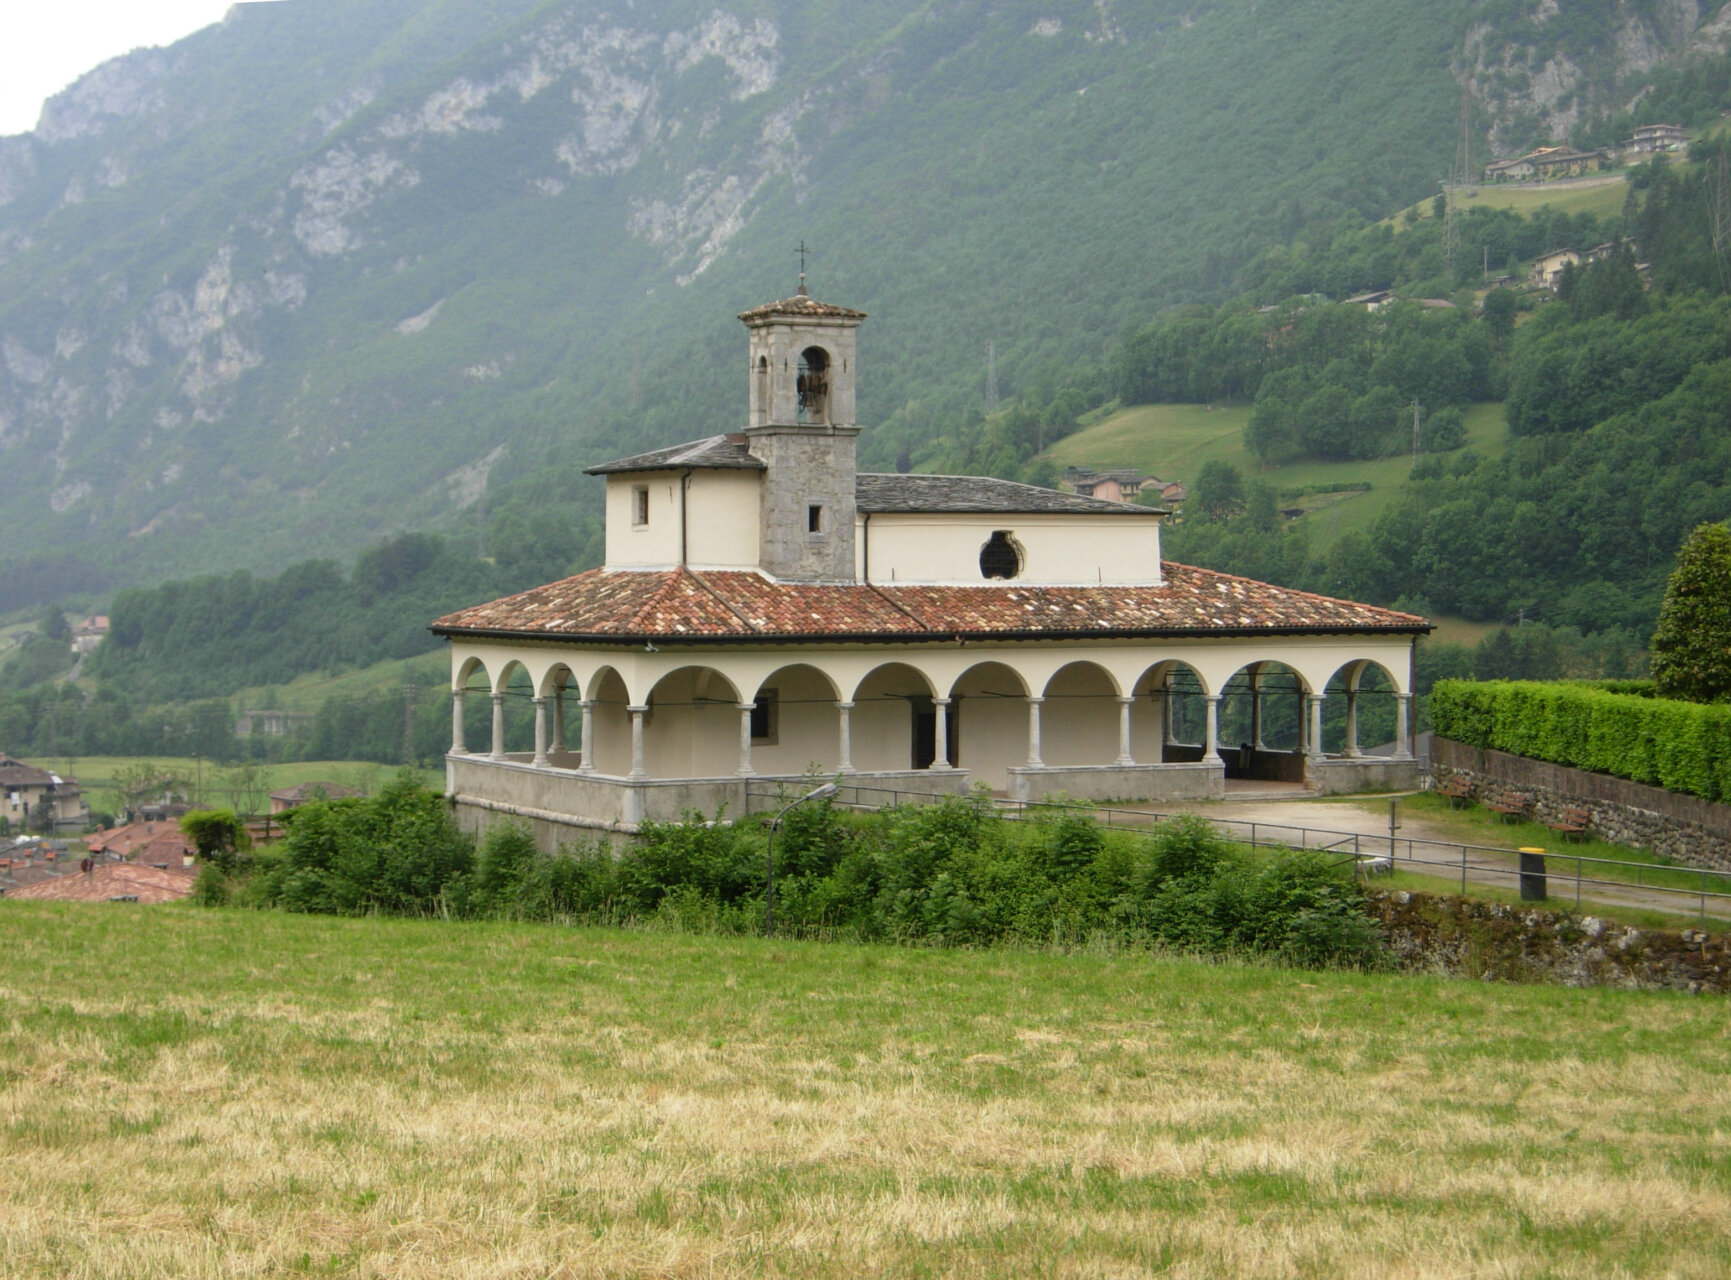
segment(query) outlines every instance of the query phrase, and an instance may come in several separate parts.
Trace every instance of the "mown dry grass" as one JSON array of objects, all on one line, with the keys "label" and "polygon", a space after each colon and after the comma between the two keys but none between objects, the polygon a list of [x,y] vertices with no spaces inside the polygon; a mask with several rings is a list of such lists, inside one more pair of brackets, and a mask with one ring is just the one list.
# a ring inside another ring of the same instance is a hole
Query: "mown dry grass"
[{"label": "mown dry grass", "polygon": [[178,909],[89,908],[0,902],[7,966],[0,991],[0,1273],[17,1277],[272,1276],[305,1272],[376,1277],[660,1276],[1714,1276],[1731,1273],[1731,1106],[1727,1006],[1719,1001],[1270,970],[1123,955],[975,954],[516,926],[315,919]]}]

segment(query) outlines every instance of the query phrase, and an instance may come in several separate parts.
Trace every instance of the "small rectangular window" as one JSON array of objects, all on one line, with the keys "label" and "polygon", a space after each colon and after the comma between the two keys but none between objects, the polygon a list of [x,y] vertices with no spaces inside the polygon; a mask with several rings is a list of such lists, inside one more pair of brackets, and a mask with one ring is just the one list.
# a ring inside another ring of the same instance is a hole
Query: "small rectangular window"
[{"label": "small rectangular window", "polygon": [[778,690],[767,690],[756,696],[750,718],[750,730],[753,745],[775,745],[778,737]]},{"label": "small rectangular window", "polygon": [[808,509],[808,532],[814,534],[823,532],[823,513],[824,509],[821,504],[809,504]]},{"label": "small rectangular window", "polygon": [[649,492],[647,486],[634,486],[632,493],[632,522],[635,527],[643,527],[649,524]]}]

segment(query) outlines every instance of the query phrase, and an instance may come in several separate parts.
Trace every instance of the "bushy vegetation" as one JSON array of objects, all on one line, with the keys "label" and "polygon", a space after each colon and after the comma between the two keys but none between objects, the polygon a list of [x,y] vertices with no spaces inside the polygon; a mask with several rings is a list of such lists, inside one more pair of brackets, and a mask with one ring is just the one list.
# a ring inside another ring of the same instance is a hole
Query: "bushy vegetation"
[{"label": "bushy vegetation", "polygon": [[1699,702],[1725,701],[1731,694],[1731,531],[1722,524],[1705,524],[1696,529],[1678,553],[1677,565],[1671,574],[1652,645],[1652,669],[1657,691],[1663,696]]},{"label": "bushy vegetation", "polygon": [[[1336,856],[1296,851],[1269,857],[1226,843],[1203,818],[1181,817],[1144,834],[1105,829],[1084,812],[1060,811],[1040,820],[1016,822],[997,817],[982,798],[952,798],[871,815],[852,815],[823,802],[795,809],[776,833],[775,923],[778,934],[947,946],[1078,944],[1094,939],[1204,951],[1260,953],[1307,965],[1373,964],[1380,948],[1349,866]],[[765,928],[766,832],[761,818],[647,824],[641,839],[615,854],[604,845],[565,847],[556,856],[543,855],[521,825],[497,825],[475,846],[457,832],[441,799],[404,777],[372,799],[312,803],[295,812],[281,846],[257,852],[243,874],[229,881],[212,875],[200,899],[316,913],[375,913],[673,926],[684,930],[750,934]]]},{"label": "bushy vegetation", "polygon": [[1619,777],[1715,801],[1731,801],[1731,706],[1698,704],[1567,683],[1441,681],[1431,690],[1430,715],[1437,733],[1460,742]]}]

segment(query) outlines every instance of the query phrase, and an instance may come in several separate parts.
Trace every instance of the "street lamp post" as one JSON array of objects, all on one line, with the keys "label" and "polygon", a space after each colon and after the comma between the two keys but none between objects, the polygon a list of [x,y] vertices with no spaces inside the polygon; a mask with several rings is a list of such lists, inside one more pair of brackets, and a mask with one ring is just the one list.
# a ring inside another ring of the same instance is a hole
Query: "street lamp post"
[{"label": "street lamp post", "polygon": [[766,937],[773,935],[774,877],[773,844],[776,829],[786,814],[799,805],[810,801],[829,798],[837,793],[838,786],[832,782],[823,784],[788,804],[777,813],[769,825],[768,838],[766,846],[766,916],[765,931]]}]

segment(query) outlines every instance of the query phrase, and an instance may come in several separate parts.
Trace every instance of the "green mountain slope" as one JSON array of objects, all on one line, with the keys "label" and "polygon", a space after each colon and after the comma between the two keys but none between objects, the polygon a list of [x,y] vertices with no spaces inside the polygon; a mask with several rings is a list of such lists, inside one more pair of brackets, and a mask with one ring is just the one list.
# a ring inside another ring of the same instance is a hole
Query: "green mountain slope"
[{"label": "green mountain slope", "polygon": [[[1654,27],[1636,6],[1598,0],[1609,24],[1599,44],[1540,5],[1410,0],[1148,0],[883,0],[630,3],[626,0],[300,0],[235,7],[227,21],[176,45],[107,63],[50,104],[34,134],[0,140],[0,525],[7,529],[0,609],[84,587],[338,555],[405,528],[472,529],[486,521],[475,505],[553,483],[577,517],[593,499],[567,474],[580,463],[733,425],[741,413],[735,310],[791,291],[795,242],[814,244],[814,290],[873,312],[862,382],[863,460],[881,466],[981,401],[990,341],[1004,390],[1053,361],[1094,360],[1117,333],[1170,303],[1229,296],[1241,265],[1305,225],[1346,216],[1376,218],[1432,190],[1455,148],[1456,69],[1543,38],[1577,63],[1635,22],[1662,54],[1711,37],[1712,20]],[[1487,104],[1508,107],[1511,79],[1482,75]]]}]

